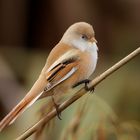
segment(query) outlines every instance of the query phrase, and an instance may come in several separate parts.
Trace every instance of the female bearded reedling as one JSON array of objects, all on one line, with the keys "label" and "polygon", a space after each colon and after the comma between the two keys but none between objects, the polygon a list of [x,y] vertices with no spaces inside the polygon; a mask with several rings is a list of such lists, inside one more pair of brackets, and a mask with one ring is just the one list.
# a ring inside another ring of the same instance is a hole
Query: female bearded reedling
[{"label": "female bearded reedling", "polygon": [[[53,48],[48,57],[47,61],[40,74],[39,77],[31,89],[15,108],[13,108],[11,112],[0,122],[0,131],[9,124],[10,124],[24,111],[31,105],[36,101],[41,98],[49,96],[52,96],[53,102],[56,95],[57,96],[61,95],[62,93],[66,93],[69,89],[78,85],[82,83],[88,83],[89,81],[88,79],[90,75],[94,72],[96,66],[97,60],[97,51],[98,49],[96,45],[96,42],[93,28],[90,24],[83,22],[79,22],[70,26],[64,34],[62,38],[58,44]],[[57,107],[57,106],[54,101],[54,104],[58,112]],[[45,92],[41,92],[45,90],[47,91]],[[58,116],[59,118],[59,113]]]}]

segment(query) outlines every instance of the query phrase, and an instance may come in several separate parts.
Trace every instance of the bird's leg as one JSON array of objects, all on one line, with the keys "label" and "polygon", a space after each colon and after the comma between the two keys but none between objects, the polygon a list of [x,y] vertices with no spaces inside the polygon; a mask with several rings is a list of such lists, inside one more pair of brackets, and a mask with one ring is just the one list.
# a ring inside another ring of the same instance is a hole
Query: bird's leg
[{"label": "bird's leg", "polygon": [[87,79],[86,79],[84,80],[83,80],[75,84],[73,87],[74,88],[84,83],[85,85],[85,90],[87,91],[94,92],[94,87],[90,88],[88,87],[88,83],[89,84],[91,80]]},{"label": "bird's leg", "polygon": [[50,97],[52,97],[52,101],[56,110],[57,115],[58,119],[62,120],[61,117],[61,112],[59,112],[59,104],[56,103],[53,95]]}]

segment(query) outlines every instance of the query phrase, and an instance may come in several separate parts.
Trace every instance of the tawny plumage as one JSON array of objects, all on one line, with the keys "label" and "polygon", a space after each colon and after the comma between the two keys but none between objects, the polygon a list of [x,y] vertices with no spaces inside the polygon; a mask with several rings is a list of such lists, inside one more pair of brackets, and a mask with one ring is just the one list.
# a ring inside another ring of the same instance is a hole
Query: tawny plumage
[{"label": "tawny plumage", "polygon": [[[57,95],[58,96],[65,93],[77,83],[83,80],[88,79],[90,75],[94,72],[96,66],[97,60],[97,49],[94,31],[91,25],[87,23],[83,22],[78,22],[69,27],[58,44],[53,48],[48,57],[45,65],[41,72],[40,76],[31,89],[27,94],[15,108],[0,122],[0,131],[6,126],[11,123],[24,111],[37,100],[41,98],[49,96],[53,96]],[[49,90],[46,92],[44,92],[44,88],[45,89]]]}]

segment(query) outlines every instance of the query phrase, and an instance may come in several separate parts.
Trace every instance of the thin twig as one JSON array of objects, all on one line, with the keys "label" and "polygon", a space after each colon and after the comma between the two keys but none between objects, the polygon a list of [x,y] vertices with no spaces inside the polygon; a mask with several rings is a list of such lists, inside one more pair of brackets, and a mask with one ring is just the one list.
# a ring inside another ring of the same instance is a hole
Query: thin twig
[{"label": "thin twig", "polygon": [[[114,65],[103,73],[93,80],[91,82],[89,85],[89,88],[95,87],[97,85],[107,77],[117,70],[118,69],[124,65],[140,53],[140,47],[138,48],[127,56]],[[24,140],[37,131],[37,130],[42,124],[47,123],[57,115],[57,113],[55,109],[54,109],[35,124],[27,130],[15,140]],[[62,103],[59,107],[59,111],[62,112],[64,110],[74,102],[84,95],[86,92],[85,88],[83,88],[79,90],[74,96]]]}]

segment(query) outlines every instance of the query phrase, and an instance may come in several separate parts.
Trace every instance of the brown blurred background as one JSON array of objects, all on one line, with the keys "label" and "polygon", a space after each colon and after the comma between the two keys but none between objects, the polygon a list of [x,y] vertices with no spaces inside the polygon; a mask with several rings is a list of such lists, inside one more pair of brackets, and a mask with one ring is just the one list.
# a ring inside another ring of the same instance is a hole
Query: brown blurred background
[{"label": "brown blurred background", "polygon": [[[10,110],[25,94],[31,87],[38,76],[45,62],[49,52],[60,39],[67,28],[72,24],[79,21],[86,21],[93,25],[98,43],[99,51],[99,59],[97,68],[95,74],[96,75],[102,72],[119,60],[135,49],[140,46],[140,0],[113,0],[115,1],[107,0],[58,0],[60,1],[51,0],[0,0],[0,119],[2,119]],[[101,105],[93,109],[93,118],[100,118],[106,111],[106,109],[97,115],[97,111],[103,108],[102,102],[105,102],[107,106],[113,110],[119,120],[119,125],[125,122],[131,126],[131,130],[136,125],[136,130],[140,133],[140,91],[140,55],[125,66],[108,78],[98,86],[95,92],[98,99]],[[6,140],[14,138],[18,135],[30,125],[33,119],[29,117],[31,114],[36,112],[40,107],[41,101],[26,113],[16,123],[16,124],[7,129],[0,135],[0,139],[6,139]],[[64,116],[63,114],[64,122],[57,124],[55,130],[63,124],[64,125],[65,119],[70,114],[69,110],[73,110],[72,106]],[[127,137],[120,137],[116,139],[127,139]],[[97,106],[91,100],[93,107]],[[136,135],[134,140],[140,137]],[[56,139],[54,135],[50,139]],[[115,140],[111,138],[107,138],[105,139]],[[56,132],[56,136],[60,135]],[[94,119],[95,122],[99,122]],[[135,124],[129,122],[135,122]]]}]

